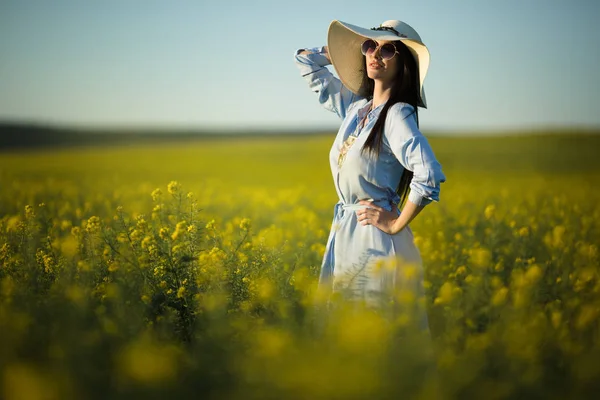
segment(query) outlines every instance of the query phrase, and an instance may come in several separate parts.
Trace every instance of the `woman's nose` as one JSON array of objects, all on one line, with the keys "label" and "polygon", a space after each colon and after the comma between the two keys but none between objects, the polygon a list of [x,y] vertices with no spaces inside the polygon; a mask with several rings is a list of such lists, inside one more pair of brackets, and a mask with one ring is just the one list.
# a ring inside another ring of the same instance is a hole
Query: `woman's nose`
[{"label": "woman's nose", "polygon": [[380,59],[381,57],[381,51],[380,53],[381,46],[377,46],[375,50],[374,50],[372,55],[373,55],[374,58],[376,58]]}]

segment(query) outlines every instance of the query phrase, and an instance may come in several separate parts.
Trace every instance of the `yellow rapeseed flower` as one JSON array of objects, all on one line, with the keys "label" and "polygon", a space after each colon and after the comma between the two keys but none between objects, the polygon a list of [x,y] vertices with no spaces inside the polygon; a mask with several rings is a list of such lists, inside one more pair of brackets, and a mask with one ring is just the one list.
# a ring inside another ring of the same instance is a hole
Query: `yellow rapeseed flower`
[{"label": "yellow rapeseed flower", "polygon": [[187,222],[185,221],[181,221],[176,224],[175,230],[171,236],[172,240],[176,240],[182,236],[187,232]]},{"label": "yellow rapeseed flower", "polygon": [[528,283],[533,284],[534,284],[539,281],[543,274],[542,270],[541,269],[538,265],[531,265],[527,270],[525,274],[525,278]]},{"label": "yellow rapeseed flower", "polygon": [[472,249],[469,259],[470,263],[475,266],[480,268],[484,268],[490,265],[492,256],[490,251],[486,249],[482,248]]},{"label": "yellow rapeseed flower", "polygon": [[239,226],[242,231],[247,231],[249,230],[251,226],[251,222],[250,219],[246,218],[243,218],[241,221]]},{"label": "yellow rapeseed flower", "polygon": [[561,312],[557,311],[553,311],[551,315],[551,320],[552,326],[556,329],[560,326],[562,318],[562,316]]},{"label": "yellow rapeseed flower", "polygon": [[160,188],[156,188],[151,194],[153,201],[157,201],[161,198],[162,194],[162,192]]},{"label": "yellow rapeseed flower", "polygon": [[99,232],[100,228],[100,221],[99,217],[95,216],[91,216],[88,220],[86,224],[86,231],[91,234]]},{"label": "yellow rapeseed flower", "polygon": [[166,240],[170,238],[169,231],[168,227],[161,227],[159,231],[159,237],[164,240]]},{"label": "yellow rapeseed flower", "polygon": [[172,195],[174,195],[179,192],[180,188],[181,188],[179,183],[176,181],[172,181],[168,184],[167,188],[168,192]]},{"label": "yellow rapeseed flower", "polygon": [[582,330],[586,328],[591,322],[597,319],[599,312],[598,307],[590,304],[584,304],[581,309],[577,317],[575,322],[575,326],[578,330]]},{"label": "yellow rapeseed flower", "polygon": [[148,385],[156,385],[174,380],[178,375],[177,349],[172,346],[165,346],[146,338],[144,338],[125,347],[118,357],[118,367],[121,374],[131,380]]},{"label": "yellow rapeseed flower", "polygon": [[451,303],[454,297],[455,293],[455,285],[451,282],[446,281],[441,287],[438,292],[438,296],[434,299],[434,304],[447,304]]},{"label": "yellow rapeseed flower", "polygon": [[486,219],[491,219],[495,214],[496,209],[495,205],[491,204],[493,205],[488,205],[485,209],[484,214]]},{"label": "yellow rapeseed flower", "polygon": [[35,212],[32,206],[28,205],[26,205],[25,208],[25,217],[28,219],[34,218],[35,216]]},{"label": "yellow rapeseed flower", "polygon": [[508,290],[506,287],[500,287],[494,294],[491,300],[491,303],[495,306],[499,306],[505,303],[507,298]]}]

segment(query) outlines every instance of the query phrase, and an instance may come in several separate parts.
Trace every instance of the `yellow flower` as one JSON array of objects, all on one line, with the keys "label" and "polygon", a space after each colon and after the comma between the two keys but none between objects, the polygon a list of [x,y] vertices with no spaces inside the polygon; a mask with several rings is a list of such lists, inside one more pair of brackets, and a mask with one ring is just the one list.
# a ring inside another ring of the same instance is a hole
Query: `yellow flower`
[{"label": "yellow flower", "polygon": [[183,298],[185,296],[186,290],[183,286],[179,288],[177,292],[177,298]]},{"label": "yellow flower", "polygon": [[488,205],[485,210],[484,213],[486,219],[490,219],[494,216],[496,208],[495,205]]},{"label": "yellow flower", "polygon": [[159,231],[159,235],[161,239],[166,240],[170,238],[169,231],[170,230],[166,227],[161,227]]},{"label": "yellow flower", "polygon": [[453,299],[456,292],[454,283],[449,282],[445,282],[440,288],[438,292],[438,297],[434,299],[434,304],[449,304]]},{"label": "yellow flower", "polygon": [[25,217],[28,219],[33,218],[35,217],[35,213],[33,207],[29,205],[26,205],[25,208]]},{"label": "yellow flower", "polygon": [[237,254],[237,257],[240,263],[243,264],[247,263],[249,258],[248,257],[245,253],[241,253],[241,252]]},{"label": "yellow flower", "polygon": [[172,240],[175,240],[184,235],[184,234],[187,230],[187,225],[186,221],[181,221],[176,224],[176,226],[175,230],[171,236]]},{"label": "yellow flower", "polygon": [[167,188],[168,192],[172,195],[174,195],[179,192],[180,188],[181,188],[179,183],[176,181],[172,181],[168,184]]},{"label": "yellow flower", "polygon": [[248,231],[249,230],[251,226],[251,222],[250,219],[246,218],[243,218],[241,221],[239,226],[241,230],[246,231]]},{"label": "yellow flower", "polygon": [[21,218],[18,216],[13,216],[9,218],[7,222],[7,231],[17,231],[22,224],[21,223]]},{"label": "yellow flower", "polygon": [[152,243],[153,238],[150,236],[145,236],[143,240],[141,242],[141,247],[144,249],[148,249],[149,247]]},{"label": "yellow flower", "polygon": [[551,321],[552,325],[554,328],[558,328],[559,327],[561,323],[562,317],[561,313],[558,311],[554,311],[556,312],[552,312],[551,317]]},{"label": "yellow flower", "polygon": [[179,363],[177,359],[179,351],[173,346],[166,346],[145,337],[142,339],[129,344],[122,349],[117,358],[119,373],[127,378],[145,385],[162,384],[175,380],[178,374],[178,367]]},{"label": "yellow flower", "polygon": [[466,273],[466,267],[464,266],[459,266],[456,271],[456,275],[461,275]]},{"label": "yellow flower", "polygon": [[265,300],[270,299],[273,294],[275,289],[273,285],[268,279],[262,278],[257,283],[257,294],[260,299]]},{"label": "yellow flower", "polygon": [[529,228],[527,227],[521,227],[518,232],[519,236],[524,237],[529,235]]},{"label": "yellow flower", "polygon": [[576,320],[575,325],[578,330],[582,330],[586,328],[592,321],[596,320],[599,313],[598,308],[593,306],[589,304],[586,304],[582,306],[578,316]]},{"label": "yellow flower", "polygon": [[158,201],[162,195],[162,192],[160,188],[156,188],[151,194],[153,201]]},{"label": "yellow flower", "polygon": [[506,287],[500,287],[494,294],[491,301],[493,305],[498,306],[504,304],[506,301],[508,290]]},{"label": "yellow flower", "polygon": [[470,255],[470,261],[473,265],[478,267],[483,268],[489,265],[491,261],[491,253],[488,249],[479,248],[477,249],[473,249]]},{"label": "yellow flower", "polygon": [[525,275],[525,279],[531,284],[533,284],[537,282],[541,278],[543,273],[542,272],[541,268],[537,265],[533,265],[526,271]]},{"label": "yellow flower", "polygon": [[89,233],[97,233],[100,229],[100,220],[97,216],[93,216],[88,219],[86,226],[86,231]]}]

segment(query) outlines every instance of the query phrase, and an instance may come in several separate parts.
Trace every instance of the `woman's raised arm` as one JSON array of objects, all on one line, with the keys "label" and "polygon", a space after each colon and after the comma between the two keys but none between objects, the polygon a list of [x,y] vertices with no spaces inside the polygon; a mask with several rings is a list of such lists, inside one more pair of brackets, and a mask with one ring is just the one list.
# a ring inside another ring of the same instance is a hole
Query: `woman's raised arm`
[{"label": "woman's raised arm", "polygon": [[303,76],[309,84],[310,89],[319,95],[319,101],[326,109],[335,113],[342,119],[345,118],[347,112],[350,106],[356,101],[362,98],[356,95],[345,87],[338,78],[333,75],[326,67],[331,64],[326,45],[318,48],[299,49],[295,52],[294,59]]}]

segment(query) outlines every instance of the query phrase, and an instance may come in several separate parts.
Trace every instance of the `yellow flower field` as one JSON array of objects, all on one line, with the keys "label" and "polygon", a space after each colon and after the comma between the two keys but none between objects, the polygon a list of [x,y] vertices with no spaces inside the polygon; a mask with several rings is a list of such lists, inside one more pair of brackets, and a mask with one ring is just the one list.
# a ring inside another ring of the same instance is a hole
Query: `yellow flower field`
[{"label": "yellow flower field", "polygon": [[[389,299],[389,308],[372,309],[317,291],[316,282],[336,200],[327,158],[333,135],[204,139],[195,142],[34,150],[0,154],[0,399],[182,398],[283,399],[446,398],[450,399],[585,398],[597,388],[600,377],[600,188],[599,135],[535,135],[519,137],[459,138],[436,137],[429,139],[447,177],[438,203],[432,203],[410,224],[424,261],[426,294],[423,299],[401,290]],[[416,329],[410,309],[426,307],[432,336]],[[407,277],[415,275],[407,265]]]}]

